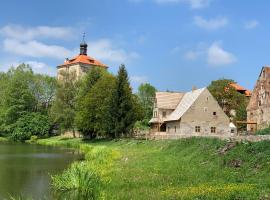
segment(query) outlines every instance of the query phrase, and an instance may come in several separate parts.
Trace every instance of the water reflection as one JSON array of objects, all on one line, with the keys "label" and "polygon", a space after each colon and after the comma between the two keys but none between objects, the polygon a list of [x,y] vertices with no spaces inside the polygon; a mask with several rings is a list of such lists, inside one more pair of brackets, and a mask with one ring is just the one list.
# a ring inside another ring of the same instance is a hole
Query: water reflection
[{"label": "water reflection", "polygon": [[43,199],[46,195],[47,199],[53,199],[52,195],[52,191],[50,187],[50,175],[56,174],[61,172],[72,162],[79,159],[81,157],[77,153],[68,149],[59,148],[44,146],[35,145],[19,144],[0,144],[0,199],[4,199],[10,196],[18,196],[20,195],[28,197],[32,197],[34,199]]}]

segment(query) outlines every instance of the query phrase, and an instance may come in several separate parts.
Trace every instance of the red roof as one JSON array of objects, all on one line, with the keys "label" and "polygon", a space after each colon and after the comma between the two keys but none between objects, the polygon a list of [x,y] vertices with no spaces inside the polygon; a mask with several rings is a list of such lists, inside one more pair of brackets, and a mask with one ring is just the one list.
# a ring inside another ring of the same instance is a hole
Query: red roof
[{"label": "red roof", "polygon": [[58,65],[60,66],[64,66],[74,64],[80,63],[92,65],[98,66],[102,67],[107,68],[107,66],[99,61],[89,56],[85,55],[79,55],[71,59],[65,61],[64,64]]},{"label": "red roof", "polygon": [[244,88],[236,83],[231,83],[230,86],[231,86],[236,89],[236,90],[240,92],[244,92],[245,96],[250,97],[252,93],[251,91]]}]

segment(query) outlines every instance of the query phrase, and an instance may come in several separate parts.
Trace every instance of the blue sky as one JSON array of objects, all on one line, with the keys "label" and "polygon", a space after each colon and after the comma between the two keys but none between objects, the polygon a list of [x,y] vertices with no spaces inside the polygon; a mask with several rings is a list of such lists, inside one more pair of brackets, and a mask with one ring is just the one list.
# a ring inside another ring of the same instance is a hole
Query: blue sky
[{"label": "blue sky", "polygon": [[97,1],[91,0],[49,0],[43,1],[29,0],[21,1],[9,0],[1,3],[0,24],[0,71],[6,71],[9,66],[23,62],[30,63],[36,72],[55,75],[57,65],[62,63],[66,57],[71,57],[79,53],[79,44],[82,38],[82,33],[86,31],[86,40],[89,45],[88,54],[108,65],[111,72],[116,73],[119,65],[124,62],[128,70],[131,82],[135,90],[140,83],[149,82],[159,90],[186,91],[190,90],[193,86],[202,87],[206,86],[213,80],[221,78],[229,78],[233,79],[243,86],[252,89],[262,66],[270,63],[270,38],[270,16],[269,12],[270,2],[266,0],[255,1],[215,0],[101,0]]}]

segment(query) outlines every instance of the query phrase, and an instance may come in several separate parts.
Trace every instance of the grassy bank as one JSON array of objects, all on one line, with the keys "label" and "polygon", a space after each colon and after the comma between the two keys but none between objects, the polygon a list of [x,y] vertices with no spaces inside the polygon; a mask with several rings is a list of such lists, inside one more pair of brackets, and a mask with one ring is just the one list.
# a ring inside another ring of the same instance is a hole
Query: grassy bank
[{"label": "grassy bank", "polygon": [[0,138],[0,142],[7,142],[9,140],[7,138],[1,137]]},{"label": "grassy bank", "polygon": [[[198,138],[170,141],[144,141],[130,140],[108,141],[99,141],[85,142],[80,139],[64,139],[60,137],[53,138],[38,140],[37,143],[45,145],[56,145],[79,148],[86,154],[86,161],[74,165],[67,170],[54,181],[56,186],[63,191],[67,190],[71,191],[76,190],[82,192],[84,187],[85,189],[96,184],[97,188],[91,187],[94,190],[99,190],[99,194],[93,198],[100,197],[107,199],[221,199],[269,199],[270,189],[270,142],[266,141],[255,143],[241,143],[230,146],[226,142],[215,139]],[[70,180],[76,180],[73,186],[68,187],[60,187]],[[75,188],[74,185],[78,186],[80,184],[83,186]],[[74,173],[78,175],[74,178]],[[81,176],[81,180],[77,177]]]}]

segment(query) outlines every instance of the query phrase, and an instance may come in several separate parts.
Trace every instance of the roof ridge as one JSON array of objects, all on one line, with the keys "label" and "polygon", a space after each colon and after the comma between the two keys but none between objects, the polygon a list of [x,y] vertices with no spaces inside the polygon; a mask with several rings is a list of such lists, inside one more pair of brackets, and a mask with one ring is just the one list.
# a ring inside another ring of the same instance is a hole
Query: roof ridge
[{"label": "roof ridge", "polygon": [[191,91],[188,92],[184,94],[183,98],[181,100],[178,104],[176,108],[171,114],[165,121],[172,121],[179,120],[183,115],[194,103],[200,95],[206,88],[207,87],[205,87]]}]

